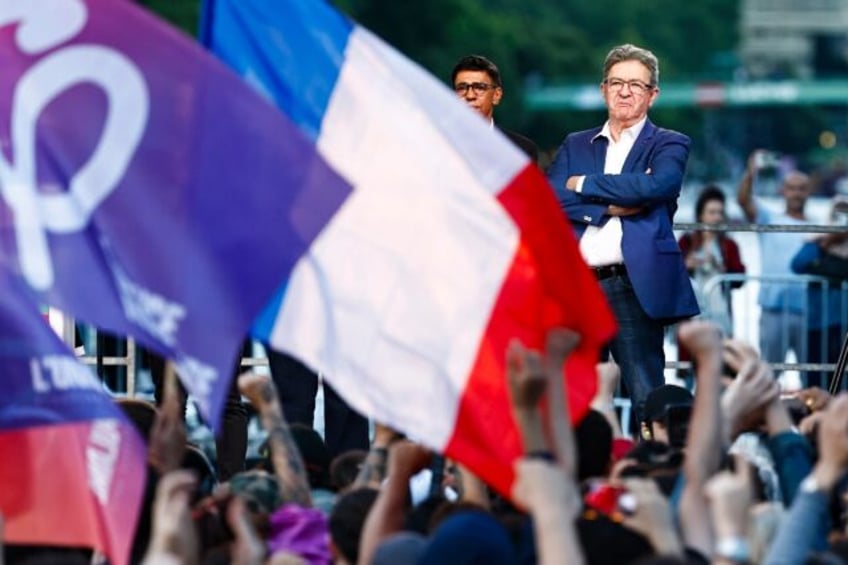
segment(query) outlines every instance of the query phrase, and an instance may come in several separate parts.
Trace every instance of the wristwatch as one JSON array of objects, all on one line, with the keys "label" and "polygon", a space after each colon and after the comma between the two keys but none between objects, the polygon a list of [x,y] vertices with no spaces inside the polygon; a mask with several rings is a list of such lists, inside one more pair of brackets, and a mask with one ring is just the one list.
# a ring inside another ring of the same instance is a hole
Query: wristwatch
[{"label": "wristwatch", "polygon": [[718,539],[716,546],[716,554],[720,558],[738,563],[749,563],[751,555],[750,544],[746,538],[737,536]]}]

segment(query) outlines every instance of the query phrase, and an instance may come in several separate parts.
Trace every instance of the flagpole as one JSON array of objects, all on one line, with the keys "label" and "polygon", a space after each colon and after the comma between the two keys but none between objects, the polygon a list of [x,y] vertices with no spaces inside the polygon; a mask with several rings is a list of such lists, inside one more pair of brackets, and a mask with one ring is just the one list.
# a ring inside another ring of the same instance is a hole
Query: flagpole
[{"label": "flagpole", "polygon": [[832,395],[838,394],[842,387],[842,381],[845,369],[848,362],[848,332],[847,330],[834,373],[831,380],[829,393]]}]

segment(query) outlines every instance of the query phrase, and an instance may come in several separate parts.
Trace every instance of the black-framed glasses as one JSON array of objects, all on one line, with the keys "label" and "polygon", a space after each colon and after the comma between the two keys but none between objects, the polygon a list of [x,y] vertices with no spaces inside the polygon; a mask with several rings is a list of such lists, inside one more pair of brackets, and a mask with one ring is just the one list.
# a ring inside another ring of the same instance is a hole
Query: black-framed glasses
[{"label": "black-framed glasses", "polygon": [[497,88],[496,85],[480,82],[467,83],[463,82],[454,85],[454,89],[457,94],[464,95],[470,89],[477,95],[481,95],[488,91],[488,90]]},{"label": "black-framed glasses", "polygon": [[639,95],[644,94],[654,89],[654,86],[638,80],[626,80],[615,78],[609,78],[604,81],[604,83],[610,91],[616,93],[621,91],[626,85],[631,93]]}]

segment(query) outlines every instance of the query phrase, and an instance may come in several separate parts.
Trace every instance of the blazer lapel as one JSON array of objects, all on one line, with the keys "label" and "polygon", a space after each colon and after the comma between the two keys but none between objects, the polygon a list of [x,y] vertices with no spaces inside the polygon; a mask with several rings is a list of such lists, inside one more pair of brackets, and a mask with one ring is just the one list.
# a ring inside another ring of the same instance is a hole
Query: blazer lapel
[{"label": "blazer lapel", "polygon": [[593,139],[591,143],[593,147],[594,161],[594,168],[593,170],[599,173],[603,173],[605,168],[606,154],[608,146],[608,139],[605,137],[598,137]]},{"label": "blazer lapel", "polygon": [[645,124],[626,159],[621,172],[646,172],[644,171],[634,171],[635,164],[640,162],[645,152],[650,146],[650,141],[656,131],[656,127],[647,119]]}]

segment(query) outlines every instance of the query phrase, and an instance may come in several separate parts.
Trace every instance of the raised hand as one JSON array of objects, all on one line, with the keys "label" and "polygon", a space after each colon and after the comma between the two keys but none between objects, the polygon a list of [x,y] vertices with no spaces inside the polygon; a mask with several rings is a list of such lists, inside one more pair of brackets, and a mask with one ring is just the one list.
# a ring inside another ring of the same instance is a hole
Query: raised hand
[{"label": "raised hand", "polygon": [[163,561],[159,560],[176,558],[179,563],[197,564],[199,557],[199,544],[190,512],[189,502],[196,486],[196,479],[191,472],[183,470],[168,472],[159,481],[153,508],[152,531],[148,552],[144,560],[145,564],[152,565]]},{"label": "raised hand", "polygon": [[715,324],[704,321],[697,320],[684,323],[679,327],[678,334],[680,344],[700,363],[718,359],[721,351],[721,341],[720,330]]},{"label": "raised hand", "polygon": [[270,376],[253,373],[244,373],[238,377],[238,386],[240,394],[247,398],[254,407],[259,411],[263,405],[273,402],[277,400],[277,393],[272,380]]},{"label": "raised hand", "polygon": [[259,413],[263,426],[267,432],[272,464],[286,502],[292,502],[309,508],[312,504],[307,474],[301,454],[291,434],[283,413],[272,379],[268,376],[251,373],[246,373],[238,376],[238,387],[241,394],[248,398]]},{"label": "raised hand", "polygon": [[548,387],[548,379],[543,367],[542,360],[537,352],[527,350],[519,341],[514,340],[509,343],[506,355],[506,378],[514,417],[520,433],[525,453],[549,451],[549,447],[545,434],[539,404]]},{"label": "raised hand", "polygon": [[249,517],[244,501],[238,497],[233,497],[227,508],[227,521],[234,536],[234,541],[231,548],[230,562],[235,565],[262,565],[266,551],[265,545],[255,529]]},{"label": "raised hand", "polygon": [[623,481],[629,495],[634,500],[633,511],[625,514],[623,525],[643,535],[649,540],[657,554],[683,556],[683,546],[676,533],[676,527],[669,502],[660,491],[655,481],[651,479],[637,478],[630,478]]},{"label": "raised hand", "polygon": [[557,460],[570,476],[575,476],[577,468],[577,453],[567,398],[565,367],[566,360],[578,345],[580,341],[580,335],[569,329],[554,329],[548,333],[546,345],[545,370],[548,381],[549,401],[548,409],[549,427],[551,435],[551,448]]},{"label": "raised hand", "polygon": [[518,411],[535,410],[547,387],[547,377],[544,371],[541,358],[537,352],[527,350],[518,340],[514,340],[508,345],[507,358],[507,379],[513,408]]},{"label": "raised hand", "polygon": [[739,373],[746,362],[751,361],[759,360],[759,356],[756,350],[749,344],[739,340],[728,339],[723,341],[723,350],[722,357],[726,366],[733,371],[733,376]]},{"label": "raised hand", "polygon": [[409,441],[404,440],[396,442],[392,445],[389,451],[388,470],[389,475],[401,476],[409,478],[429,466],[432,460],[432,452],[422,445]]},{"label": "raised hand", "polygon": [[758,359],[748,359],[744,363],[736,378],[727,388],[722,397],[722,409],[729,425],[729,430],[732,439],[743,432],[751,429],[762,422],[767,407],[778,400],[780,391],[771,369],[768,364]]},{"label": "raised hand", "polygon": [[796,396],[806,407],[811,412],[817,412],[825,409],[831,401],[832,397],[828,392],[820,388],[814,387],[810,387],[797,392]]},{"label": "raised hand", "polygon": [[150,435],[148,454],[148,461],[161,475],[179,468],[184,457],[187,437],[182,411],[182,405],[172,362],[168,361],[166,365],[163,399],[156,416]]}]

